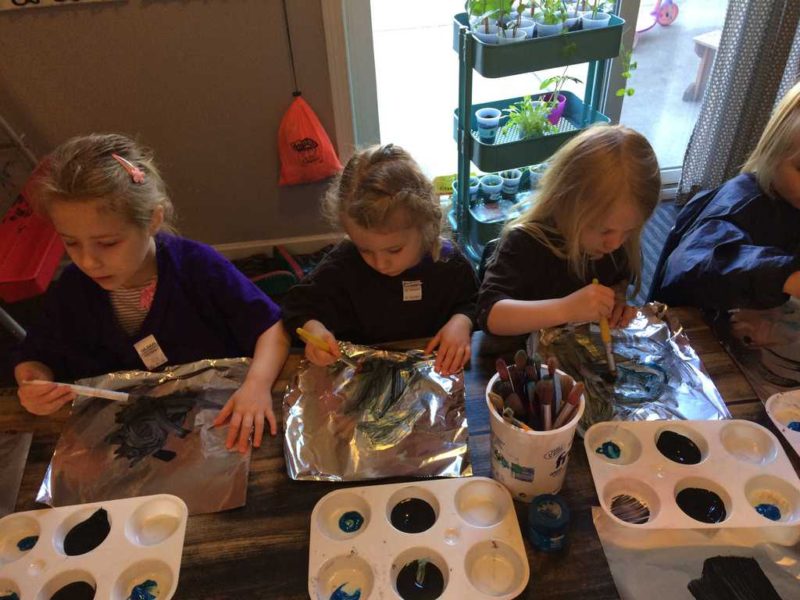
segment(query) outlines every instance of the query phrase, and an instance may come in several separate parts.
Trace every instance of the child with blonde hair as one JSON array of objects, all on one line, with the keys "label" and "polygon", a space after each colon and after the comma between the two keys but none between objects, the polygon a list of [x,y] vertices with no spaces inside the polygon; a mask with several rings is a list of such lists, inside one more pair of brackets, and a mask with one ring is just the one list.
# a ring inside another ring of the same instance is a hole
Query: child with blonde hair
[{"label": "child with blonde hair", "polygon": [[455,245],[440,238],[442,213],[432,185],[409,154],[396,145],[388,144],[356,152],[331,186],[323,202],[323,212],[335,224],[343,228],[348,238],[336,246],[309,276],[289,291],[283,303],[284,320],[291,332],[300,326],[325,341],[328,346],[327,352],[307,343],[305,351],[309,360],[316,365],[329,365],[341,355],[336,338],[363,344],[369,344],[434,336],[424,351],[431,352],[438,347],[435,369],[444,374],[457,372],[469,359],[477,286],[477,279],[471,266]]},{"label": "child with blonde hair", "polygon": [[31,380],[53,381],[86,377],[121,370],[144,369],[155,370],[163,365],[185,363],[203,359],[253,355],[253,359],[244,383],[231,397],[214,423],[218,426],[231,419],[226,445],[230,448],[238,441],[238,450],[245,452],[252,432],[254,446],[260,446],[265,424],[274,436],[277,430],[270,390],[287,356],[289,340],[280,321],[280,309],[236,268],[209,246],[172,235],[173,208],[150,151],[124,136],[113,134],[96,134],[70,139],[48,157],[34,200],[36,210],[51,220],[72,261],[47,293],[43,312],[18,350],[15,371],[21,403],[33,414],[50,414],[75,397],[67,386],[25,384]]},{"label": "child with blonde hair", "polygon": [[597,126],[588,129],[573,138],[553,155],[531,208],[506,227],[496,251],[489,261],[479,295],[478,321],[482,328],[497,335],[517,335],[560,324],[608,318],[612,327],[626,326],[636,311],[626,304],[626,289],[632,279],[639,283],[641,267],[639,237],[644,223],[658,203],[660,187],[659,169],[653,149],[642,135],[624,126]]},{"label": "child with blonde hair", "polygon": [[698,194],[681,211],[663,249],[650,294],[651,298],[675,305],[691,305],[703,308],[725,310],[733,308],[767,309],[783,304],[792,296],[800,298],[800,161],[800,83],[796,83],[783,98],[772,115],[755,148],[737,176],[715,189]]}]

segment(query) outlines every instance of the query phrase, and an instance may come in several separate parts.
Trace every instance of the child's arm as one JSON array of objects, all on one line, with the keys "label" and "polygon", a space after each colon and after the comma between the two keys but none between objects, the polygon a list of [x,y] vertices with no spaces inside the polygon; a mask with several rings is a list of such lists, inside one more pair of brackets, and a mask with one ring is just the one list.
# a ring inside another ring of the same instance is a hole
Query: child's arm
[{"label": "child's arm", "polygon": [[229,449],[235,445],[238,437],[238,450],[243,453],[247,450],[251,432],[253,436],[253,446],[257,448],[261,445],[266,418],[272,436],[276,435],[277,429],[276,419],[272,407],[272,387],[287,357],[289,348],[289,339],[282,322],[278,321],[260,335],[257,341],[251,365],[243,384],[230,398],[214,421],[214,426],[220,426],[230,419],[230,424],[226,444]]},{"label": "child's arm", "polygon": [[466,364],[470,357],[470,353],[472,326],[472,320],[464,314],[458,313],[451,317],[445,325],[439,330],[434,338],[430,341],[425,349],[425,353],[431,353],[438,345],[439,349],[434,367],[437,372],[446,375],[457,372]]},{"label": "child's arm", "polygon": [[592,283],[563,298],[528,301],[522,300],[504,299],[497,302],[490,309],[487,320],[487,325],[490,332],[497,335],[515,335],[526,334],[539,329],[563,324],[568,322],[597,321],[601,317],[609,317],[614,307],[615,298],[614,289]]},{"label": "child's arm", "polygon": [[627,279],[614,285],[613,288],[615,292],[615,301],[613,310],[609,319],[609,324],[611,328],[625,328],[636,315],[637,311],[635,307],[628,305],[627,300],[627,290],[629,283]]},{"label": "child's arm", "polygon": [[28,380],[54,381],[53,371],[46,364],[36,361],[27,361],[17,364],[14,370],[15,378],[19,387],[18,392],[21,404],[30,412],[37,415],[47,415],[55,412],[67,403],[75,399],[75,394],[67,387],[54,384],[50,386],[42,385],[24,385]]}]

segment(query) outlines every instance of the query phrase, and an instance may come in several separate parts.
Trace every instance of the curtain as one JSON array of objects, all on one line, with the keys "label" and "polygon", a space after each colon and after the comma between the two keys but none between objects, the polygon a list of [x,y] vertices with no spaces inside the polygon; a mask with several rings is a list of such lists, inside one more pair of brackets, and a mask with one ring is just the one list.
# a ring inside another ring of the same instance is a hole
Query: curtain
[{"label": "curtain", "polygon": [[774,107],[783,95],[797,80],[800,70],[800,0],[730,0],[719,46],[699,116],[687,147],[678,192],[678,203],[685,203],[699,190],[717,187],[738,172],[758,140]]}]

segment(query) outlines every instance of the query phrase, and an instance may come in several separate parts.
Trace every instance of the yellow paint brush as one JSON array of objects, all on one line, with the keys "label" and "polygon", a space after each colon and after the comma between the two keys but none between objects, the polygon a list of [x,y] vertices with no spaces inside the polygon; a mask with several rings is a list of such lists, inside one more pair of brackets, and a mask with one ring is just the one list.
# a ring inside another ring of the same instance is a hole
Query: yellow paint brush
[{"label": "yellow paint brush", "polygon": [[[608,321],[606,317],[601,317],[599,321],[600,329],[601,339],[605,347],[607,358],[608,367],[611,374],[616,375],[616,367],[613,353],[612,342],[612,338]],[[598,278],[593,278],[593,284],[599,284]]]},{"label": "yellow paint brush", "polygon": [[[326,341],[321,338],[302,328],[298,327],[296,330],[297,335],[305,342],[311,344],[321,350],[331,354],[330,349]],[[342,354],[337,358],[354,369],[358,367],[357,362],[350,358],[345,356]]]}]

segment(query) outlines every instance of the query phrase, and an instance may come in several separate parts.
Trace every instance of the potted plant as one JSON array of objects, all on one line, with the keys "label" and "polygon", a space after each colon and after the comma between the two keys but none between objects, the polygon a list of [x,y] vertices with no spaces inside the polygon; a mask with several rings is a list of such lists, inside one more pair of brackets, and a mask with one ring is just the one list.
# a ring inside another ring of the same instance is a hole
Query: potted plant
[{"label": "potted plant", "polygon": [[564,85],[568,80],[579,85],[583,82],[578,78],[566,75],[567,69],[566,67],[563,73],[546,79],[541,84],[540,89],[545,90],[552,88],[549,94],[543,97],[543,99],[549,107],[548,120],[552,125],[556,126],[564,111],[566,103],[566,97],[561,94]]},{"label": "potted plant", "polygon": [[[581,15],[582,25],[583,29],[595,29],[608,26],[611,15],[605,11],[605,0],[594,0],[593,4],[589,5],[588,0],[582,0],[582,5],[584,10]],[[591,7],[591,10],[587,10],[587,4]]]},{"label": "potted plant", "polygon": [[539,0],[536,11],[533,18],[537,25],[537,37],[544,37],[560,34],[564,29],[567,16],[563,1],[561,0]]},{"label": "potted plant", "polygon": [[499,174],[502,180],[502,188],[501,193],[503,198],[506,199],[513,200],[518,192],[522,175],[522,170],[518,169],[511,169],[500,172]]},{"label": "potted plant", "polygon": [[517,128],[521,139],[525,139],[544,135],[544,134],[553,132],[556,128],[549,122],[547,117],[551,107],[548,104],[541,101],[533,101],[530,96],[525,96],[522,100],[509,106],[504,112],[508,113],[508,120],[501,130],[505,133],[515,126]]},{"label": "potted plant", "polygon": [[496,44],[498,26],[497,22],[498,14],[498,0],[467,0],[466,7],[469,17],[470,28],[474,36],[481,41],[488,44]]}]

